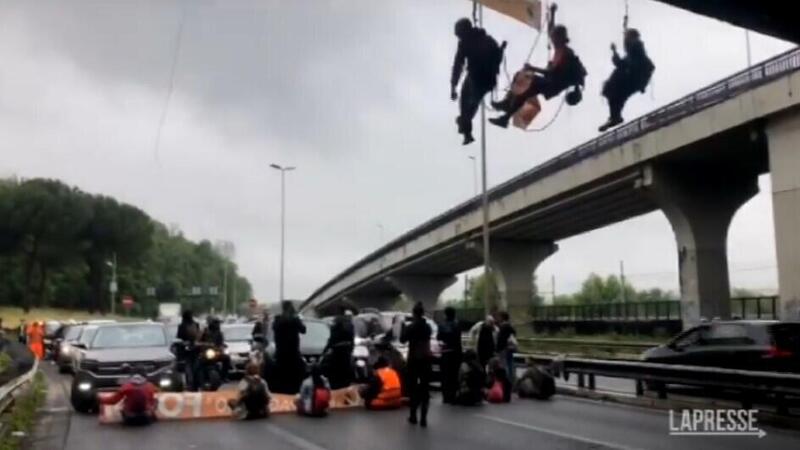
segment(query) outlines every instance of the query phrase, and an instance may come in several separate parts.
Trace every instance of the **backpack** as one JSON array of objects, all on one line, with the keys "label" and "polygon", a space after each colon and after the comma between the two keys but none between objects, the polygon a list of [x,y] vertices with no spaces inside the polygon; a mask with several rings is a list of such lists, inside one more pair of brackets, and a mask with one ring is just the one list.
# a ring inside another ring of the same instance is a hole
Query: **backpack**
[{"label": "backpack", "polygon": [[498,379],[496,379],[487,393],[487,401],[491,403],[502,403],[504,400],[504,391],[502,382]]},{"label": "backpack", "polygon": [[260,378],[252,377],[248,382],[244,403],[249,416],[262,414],[266,411],[268,398],[267,391],[264,384]]},{"label": "backpack", "polygon": [[573,51],[569,53],[569,57],[566,64],[566,69],[565,78],[570,86],[583,87],[585,84],[585,79],[588,73],[580,58]]},{"label": "backpack", "polygon": [[323,387],[318,387],[314,389],[312,410],[317,413],[321,413],[327,411],[329,407],[331,395],[330,390]]}]

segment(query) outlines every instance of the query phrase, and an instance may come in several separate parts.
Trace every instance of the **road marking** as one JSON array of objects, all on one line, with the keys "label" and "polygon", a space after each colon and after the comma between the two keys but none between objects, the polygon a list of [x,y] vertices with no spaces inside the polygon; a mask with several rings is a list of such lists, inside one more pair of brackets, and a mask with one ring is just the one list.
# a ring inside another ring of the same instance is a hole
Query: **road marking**
[{"label": "road marking", "polygon": [[303,450],[328,450],[323,447],[318,446],[318,445],[299,436],[289,431],[272,424],[267,424],[266,427],[271,432],[282,438],[286,441]]},{"label": "road marking", "polygon": [[635,447],[626,446],[615,443],[588,438],[554,430],[538,427],[533,425],[516,422],[491,416],[480,414],[475,414],[475,416],[488,420],[507,425],[542,433],[577,441],[593,445],[595,445],[622,450],[642,450]]}]

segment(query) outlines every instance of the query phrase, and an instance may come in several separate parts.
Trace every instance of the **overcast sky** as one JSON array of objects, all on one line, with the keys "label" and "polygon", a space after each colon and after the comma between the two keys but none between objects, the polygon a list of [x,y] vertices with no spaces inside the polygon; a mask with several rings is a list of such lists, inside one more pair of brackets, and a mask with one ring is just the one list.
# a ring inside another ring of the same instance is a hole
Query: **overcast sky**
[{"label": "overcast sky", "polygon": [[[273,301],[278,293],[280,177],[269,163],[298,166],[287,178],[288,198],[286,292],[288,298],[306,298],[315,288],[376,247],[474,194],[473,167],[468,155],[478,154],[478,146],[462,147],[453,122],[458,109],[449,100],[449,73],[456,42],[451,30],[454,20],[471,12],[467,0],[142,0],[0,0],[0,176],[51,177],[135,204],[160,221],[178,225],[190,239],[233,240],[239,266],[261,300]],[[573,45],[590,72],[583,104],[566,108],[546,132],[536,133],[489,129],[489,179],[492,186],[595,136],[597,126],[606,119],[606,108],[598,93],[611,68],[608,44],[620,37],[624,0],[561,0],[558,20],[568,25]],[[624,115],[631,119],[746,66],[745,33],[741,29],[648,0],[630,0],[631,26],[639,28],[657,68],[650,92],[633,98]],[[561,242],[561,250],[539,268],[545,291],[553,274],[558,292],[574,291],[590,272],[614,273],[622,259],[634,286],[677,289],[677,260],[672,232],[664,216],[659,212]],[[735,286],[774,290],[776,283],[769,177],[762,177],[760,194],[737,213],[729,238],[731,277]],[[536,32],[496,13],[485,13],[486,29],[500,40],[507,40],[509,71],[521,65]],[[791,47],[775,39],[751,34],[753,60],[758,61]],[[542,39],[533,61],[543,66],[547,50]],[[549,104],[534,126],[548,121],[557,105]],[[166,106],[174,60],[173,92]],[[164,114],[160,145],[155,140]],[[456,286],[446,296],[459,296]]]}]

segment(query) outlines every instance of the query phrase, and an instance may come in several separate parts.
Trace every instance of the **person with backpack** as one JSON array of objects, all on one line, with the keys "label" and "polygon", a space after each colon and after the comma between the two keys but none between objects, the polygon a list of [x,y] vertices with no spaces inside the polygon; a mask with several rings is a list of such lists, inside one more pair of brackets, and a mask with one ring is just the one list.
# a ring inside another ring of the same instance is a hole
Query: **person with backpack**
[{"label": "person with backpack", "polygon": [[367,409],[379,410],[394,409],[398,408],[402,406],[402,388],[399,374],[390,366],[387,358],[380,356],[375,363],[373,372],[367,383],[360,392]]},{"label": "person with backpack", "polygon": [[488,389],[486,393],[486,398],[489,403],[507,403],[511,401],[511,395],[513,387],[504,365],[498,358],[492,358],[489,362],[487,370],[487,384]]},{"label": "person with backpack", "polygon": [[127,425],[147,425],[156,420],[156,416],[157,400],[155,396],[157,389],[153,384],[146,380],[142,374],[138,373],[133,373],[130,366],[122,368],[126,372],[133,375],[125,382],[121,386],[117,391],[110,395],[98,397],[98,403],[108,405],[114,405],[122,402],[121,413],[123,423]]},{"label": "person with backpack", "polygon": [[245,376],[240,382],[238,386],[239,395],[237,399],[230,399],[229,406],[235,418],[243,420],[248,420],[266,418],[269,416],[269,411],[270,393],[267,383],[260,377],[259,373],[260,369],[257,364],[250,362],[245,369]]},{"label": "person with backpack", "polygon": [[327,415],[331,397],[331,387],[327,379],[323,376],[321,368],[318,364],[314,364],[311,368],[309,376],[305,379],[301,385],[299,394],[295,402],[298,415],[313,417],[322,417]]},{"label": "person with backpack", "polygon": [[474,27],[469,18],[462,18],[455,23],[455,34],[459,41],[452,68],[451,81],[451,100],[455,101],[459,98],[456,90],[466,63],[467,67],[467,74],[461,86],[460,113],[456,120],[458,127],[458,132],[463,135],[463,145],[467,145],[475,141],[472,132],[472,121],[478,110],[485,95],[494,89],[502,60],[505,43],[501,46],[482,28]]},{"label": "person with backpack", "polygon": [[555,25],[555,13],[557,8],[554,3],[550,9],[548,30],[553,49],[553,56],[545,68],[539,68],[526,63],[523,69],[515,75],[510,89],[503,100],[496,102],[492,102],[492,108],[505,113],[500,116],[488,119],[491,123],[503,128],[507,128],[512,117],[527,104],[533,112],[526,113],[523,120],[515,121],[515,125],[525,129],[539,111],[537,96],[541,94],[547,100],[559,95],[568,88],[573,87],[575,94],[570,92],[568,102],[572,106],[580,101],[580,90],[583,86],[586,74],[585,68],[570,46],[567,28],[563,24]]},{"label": "person with backpack", "polygon": [[638,30],[631,28],[625,30],[623,44],[625,52],[625,57],[619,57],[615,44],[611,43],[612,57],[614,69],[610,77],[604,84],[602,94],[608,101],[610,114],[608,121],[599,127],[599,131],[603,132],[624,122],[621,114],[627,100],[637,92],[644,93],[655,69],[654,65],[648,56]]},{"label": "person with backpack", "polygon": [[551,397],[555,394],[555,380],[552,374],[548,370],[538,367],[533,359],[529,358],[527,362],[527,368],[517,382],[515,388],[517,393],[520,398],[547,399]]},{"label": "person with backpack", "polygon": [[465,406],[475,406],[481,404],[483,400],[483,390],[486,379],[485,372],[479,362],[477,353],[474,350],[470,349],[464,352],[463,361],[460,366],[458,374],[458,389],[455,396],[454,404]]}]

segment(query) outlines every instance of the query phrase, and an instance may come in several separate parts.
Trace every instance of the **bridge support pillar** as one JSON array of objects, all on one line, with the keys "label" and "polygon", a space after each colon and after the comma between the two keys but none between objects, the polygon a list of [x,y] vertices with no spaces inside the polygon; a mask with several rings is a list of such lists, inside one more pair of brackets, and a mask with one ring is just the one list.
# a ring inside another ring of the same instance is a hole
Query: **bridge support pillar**
[{"label": "bridge support pillar", "polygon": [[453,275],[398,275],[391,276],[387,279],[408,298],[412,302],[422,302],[427,313],[432,314],[438,304],[439,298],[442,292],[457,281],[457,277]]},{"label": "bridge support pillar", "polygon": [[794,112],[793,116],[787,116],[769,124],[767,131],[772,189],[772,195],[779,288],[779,306],[778,317],[782,320],[800,320],[800,114]]},{"label": "bridge support pillar", "polygon": [[507,311],[514,317],[522,317],[527,314],[533,301],[534,291],[534,273],[539,264],[557,251],[558,247],[555,243],[548,241],[506,240],[492,240],[490,249],[490,264],[496,280],[501,304],[496,306],[500,309]]},{"label": "bridge support pillar", "polygon": [[758,192],[757,173],[746,170],[738,172],[728,167],[702,171],[650,166],[646,169],[643,184],[650,191],[672,226],[677,243],[683,326],[687,328],[698,324],[702,318],[730,319],[731,315],[730,289],[727,259],[727,233],[735,212]]}]

